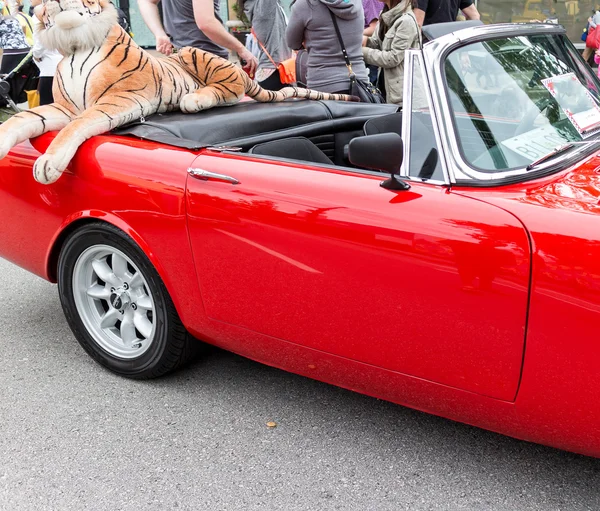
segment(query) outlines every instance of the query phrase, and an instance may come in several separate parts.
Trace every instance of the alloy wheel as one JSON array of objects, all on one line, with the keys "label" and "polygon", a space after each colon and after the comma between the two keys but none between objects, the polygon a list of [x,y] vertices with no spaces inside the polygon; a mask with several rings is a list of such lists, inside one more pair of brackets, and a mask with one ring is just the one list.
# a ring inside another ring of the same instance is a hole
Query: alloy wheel
[{"label": "alloy wheel", "polygon": [[156,332],[155,315],[155,303],[144,275],[129,257],[116,248],[108,245],[94,245],[82,252],[74,265],[72,280],[74,301],[81,320],[91,336],[100,347],[111,355],[123,359],[131,359],[139,357],[147,351],[153,342]]}]

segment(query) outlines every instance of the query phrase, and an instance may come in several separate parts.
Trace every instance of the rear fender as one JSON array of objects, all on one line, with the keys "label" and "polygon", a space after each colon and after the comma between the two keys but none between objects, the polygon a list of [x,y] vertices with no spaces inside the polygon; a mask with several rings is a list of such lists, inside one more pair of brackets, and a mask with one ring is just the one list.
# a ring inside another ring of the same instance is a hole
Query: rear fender
[{"label": "rear fender", "polygon": [[84,225],[97,222],[104,222],[118,228],[126,234],[137,244],[147,257],[158,273],[166,288],[184,325],[189,329],[199,332],[204,331],[205,316],[196,275],[191,260],[191,251],[188,245],[174,248],[177,252],[181,263],[178,268],[166,267],[161,261],[161,257],[157,253],[165,250],[164,246],[154,250],[151,243],[147,242],[144,236],[124,219],[112,213],[96,210],[86,210],[71,215],[64,221],[59,230],[55,233],[46,256],[46,279],[52,282],[56,282],[59,256],[65,242],[71,233]]},{"label": "rear fender", "polygon": [[69,216],[65,220],[56,233],[51,242],[46,257],[46,274],[45,278],[51,282],[56,283],[57,279],[58,261],[63,245],[70,234],[79,228],[87,224],[99,221],[105,222],[114,226],[121,230],[134,240],[137,245],[141,248],[161,277],[164,282],[166,273],[160,262],[142,237],[129,225],[122,219],[114,214],[96,210],[86,210]]}]

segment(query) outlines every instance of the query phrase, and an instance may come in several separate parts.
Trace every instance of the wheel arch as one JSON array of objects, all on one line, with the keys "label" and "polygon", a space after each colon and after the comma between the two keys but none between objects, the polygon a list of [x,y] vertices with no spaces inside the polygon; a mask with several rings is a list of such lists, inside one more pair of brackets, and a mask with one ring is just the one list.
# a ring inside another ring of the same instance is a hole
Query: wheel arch
[{"label": "wheel arch", "polygon": [[50,246],[46,260],[46,272],[48,280],[54,283],[57,283],[58,262],[62,249],[66,241],[71,234],[83,226],[96,223],[104,223],[120,229],[133,240],[146,255],[164,282],[165,282],[163,269],[150,248],[143,238],[132,227],[119,217],[113,214],[101,211],[89,210],[71,216],[64,222],[56,234]]}]

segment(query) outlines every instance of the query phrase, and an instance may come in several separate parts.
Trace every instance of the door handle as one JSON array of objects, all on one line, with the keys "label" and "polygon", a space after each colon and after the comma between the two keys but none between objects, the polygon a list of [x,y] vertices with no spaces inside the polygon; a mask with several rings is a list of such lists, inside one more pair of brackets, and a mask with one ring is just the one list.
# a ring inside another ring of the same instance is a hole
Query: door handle
[{"label": "door handle", "polygon": [[217,181],[229,183],[234,184],[239,184],[239,182],[236,178],[222,174],[215,173],[201,169],[197,168],[188,168],[188,174],[192,177],[202,180],[207,181]]}]

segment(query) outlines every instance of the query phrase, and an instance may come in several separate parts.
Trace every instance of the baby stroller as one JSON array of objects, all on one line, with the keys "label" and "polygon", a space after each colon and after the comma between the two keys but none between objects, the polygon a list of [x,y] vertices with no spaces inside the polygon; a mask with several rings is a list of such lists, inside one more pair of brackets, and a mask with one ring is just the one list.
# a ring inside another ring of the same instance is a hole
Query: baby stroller
[{"label": "baby stroller", "polygon": [[26,90],[36,90],[39,76],[39,70],[33,61],[32,51],[25,52],[4,53],[0,67],[0,108],[8,107],[16,113],[20,111],[17,104],[22,103],[27,101]]}]

